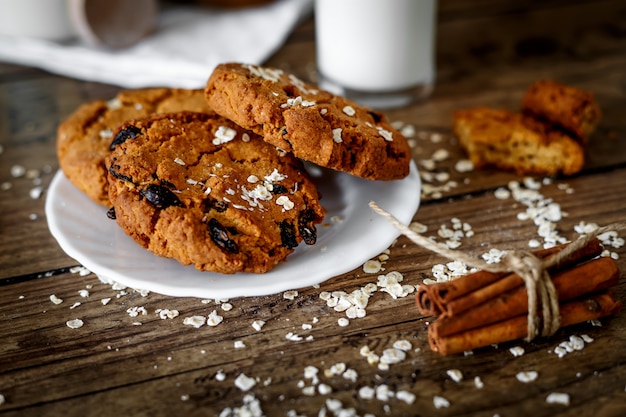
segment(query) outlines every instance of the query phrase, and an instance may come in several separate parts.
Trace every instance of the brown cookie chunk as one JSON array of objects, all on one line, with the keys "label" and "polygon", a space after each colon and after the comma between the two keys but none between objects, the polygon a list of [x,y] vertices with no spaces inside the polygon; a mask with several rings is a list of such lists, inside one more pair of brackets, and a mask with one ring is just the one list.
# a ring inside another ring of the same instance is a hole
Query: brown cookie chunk
[{"label": "brown cookie chunk", "polygon": [[477,168],[492,166],[502,169],[513,171],[521,175],[533,174],[546,175],[555,175],[559,174],[572,175],[581,170],[584,164],[584,150],[581,144],[561,130],[539,120],[505,110],[478,107],[473,109],[461,110],[454,113],[453,131]]},{"label": "brown cookie chunk", "polygon": [[316,239],[316,224],[322,221],[325,212],[320,204],[317,188],[306,173],[300,160],[266,143],[258,136],[214,114],[184,112],[174,114],[158,115],[128,123],[121,128],[115,146],[108,160],[110,200],[113,204],[117,223],[137,242],[157,255],[173,258],[185,265],[192,264],[199,270],[224,273],[247,272],[261,273],[267,272],[288,256],[301,241],[312,245]]},{"label": "brown cookie chunk", "polygon": [[115,132],[120,125],[129,120],[145,117],[151,114],[184,111],[211,112],[205,101],[202,90],[154,88],[152,89],[130,90],[121,91],[114,99],[107,101],[95,101],[82,105],[59,126],[57,137],[57,152],[60,166],[67,178],[94,201],[103,205],[109,205],[107,175],[104,159],[110,152],[109,148]]},{"label": "brown cookie chunk", "polygon": [[231,63],[218,65],[207,82],[206,97],[210,106],[218,113],[243,127],[262,135],[265,141],[298,157],[322,166],[372,180],[386,180],[399,179],[408,175],[411,153],[406,139],[390,125],[382,113],[362,107],[351,101],[322,90],[278,69]]},{"label": "brown cookie chunk", "polygon": [[574,137],[579,139],[583,144],[587,143],[590,136],[593,132],[601,117],[601,111],[592,94],[573,87],[560,84],[550,80],[541,80],[534,83],[526,92],[522,100],[521,107],[523,112],[559,127],[571,133]]}]

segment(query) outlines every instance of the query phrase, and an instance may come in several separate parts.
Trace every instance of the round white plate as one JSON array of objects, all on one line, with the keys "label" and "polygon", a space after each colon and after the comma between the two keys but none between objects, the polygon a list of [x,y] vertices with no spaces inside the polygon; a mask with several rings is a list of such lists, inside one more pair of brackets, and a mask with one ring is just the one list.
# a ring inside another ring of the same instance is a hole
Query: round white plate
[{"label": "round white plate", "polygon": [[419,206],[421,187],[421,181],[415,165],[412,161],[409,177],[394,181],[369,181],[346,174],[312,167],[308,167],[322,195],[322,203],[327,211],[324,223],[317,226],[318,237],[316,245],[308,246],[303,243],[277,267],[265,274],[240,273],[231,275],[197,271],[193,266],[184,266],[172,259],[158,257],[138,245],[118,227],[115,221],[107,218],[106,208],[96,204],[69,182],[61,171],[57,172],[49,188],[45,208],[50,231],[64,251],[106,282],[114,281],[135,289],[147,290],[167,295],[218,299],[266,295],[313,285],[354,269],[382,252],[399,236],[399,232],[386,220],[373,212],[367,204],[372,200],[406,224],[410,222]]}]

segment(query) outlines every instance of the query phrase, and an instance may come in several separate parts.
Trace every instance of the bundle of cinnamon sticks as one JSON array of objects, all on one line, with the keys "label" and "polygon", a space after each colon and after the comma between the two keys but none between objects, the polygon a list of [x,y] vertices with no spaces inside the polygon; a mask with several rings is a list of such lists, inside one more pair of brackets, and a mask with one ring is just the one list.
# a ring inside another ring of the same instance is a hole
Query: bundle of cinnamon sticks
[{"label": "bundle of cinnamon sticks", "polygon": [[[430,348],[444,355],[459,353],[490,345],[523,338],[527,335],[528,323],[528,298],[523,278],[514,273],[496,273],[485,271],[479,271],[452,281],[420,286],[416,296],[416,302],[420,312],[426,315],[437,315],[436,320],[430,324],[428,331]],[[567,326],[615,314],[621,310],[622,304],[608,291],[618,283],[620,275],[616,262],[612,258],[598,257],[604,248],[596,238],[575,251],[547,270],[558,295],[561,328]],[[566,245],[553,247],[532,253],[540,259],[546,260],[561,251]],[[539,314],[537,320],[542,320]]]}]

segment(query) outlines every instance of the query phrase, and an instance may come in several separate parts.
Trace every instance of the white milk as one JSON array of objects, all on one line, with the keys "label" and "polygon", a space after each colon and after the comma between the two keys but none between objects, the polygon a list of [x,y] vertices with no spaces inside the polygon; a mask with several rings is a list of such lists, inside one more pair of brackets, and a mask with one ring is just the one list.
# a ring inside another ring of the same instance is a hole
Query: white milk
[{"label": "white milk", "polygon": [[316,20],[317,64],[322,82],[333,84],[343,89],[374,93],[392,92],[417,87],[421,87],[429,93],[434,82],[434,56],[436,9],[436,0],[316,0],[315,13]]}]

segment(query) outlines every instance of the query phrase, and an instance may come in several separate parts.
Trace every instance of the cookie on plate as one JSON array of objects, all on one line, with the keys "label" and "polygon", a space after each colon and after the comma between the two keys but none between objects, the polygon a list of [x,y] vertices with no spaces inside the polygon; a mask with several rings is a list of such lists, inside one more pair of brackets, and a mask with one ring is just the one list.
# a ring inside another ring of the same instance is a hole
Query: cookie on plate
[{"label": "cookie on plate", "polygon": [[204,99],[203,90],[153,88],[151,89],[123,90],[115,98],[108,101],[98,100],[82,105],[59,126],[57,134],[57,152],[60,166],[67,178],[78,188],[98,204],[109,206],[107,175],[104,159],[110,152],[109,148],[117,128],[126,121],[147,116],[156,113],[184,111],[211,112]]},{"label": "cookie on plate", "polygon": [[541,80],[536,82],[526,91],[522,100],[521,107],[523,112],[562,128],[577,138],[583,143],[587,143],[589,138],[595,129],[601,117],[600,107],[595,100],[593,94],[570,86],[559,84],[550,80]]},{"label": "cookie on plate", "polygon": [[390,125],[383,114],[360,106],[349,100],[317,88],[279,69],[234,63],[218,65],[207,82],[206,91],[207,102],[217,113],[262,136],[264,140],[279,148],[292,153],[297,157],[325,167],[373,180],[387,180],[400,179],[408,175],[411,152],[406,139]]},{"label": "cookie on plate", "polygon": [[581,144],[561,130],[534,118],[504,110],[478,107],[471,109],[456,111],[453,116],[453,131],[477,168],[492,166],[502,169],[514,171],[521,175],[531,174],[548,175],[572,175],[581,170],[584,163],[584,150]]},{"label": "cookie on plate", "polygon": [[320,204],[317,188],[306,172],[301,161],[265,142],[258,136],[214,114],[184,112],[175,114],[157,115],[125,124],[117,135],[107,165],[109,169],[109,194],[117,224],[139,244],[158,255],[175,259],[184,265],[193,264],[198,270],[225,273],[247,272],[260,273],[269,271],[288,256],[301,241],[313,245],[316,240],[316,224],[322,221],[325,212]]}]

